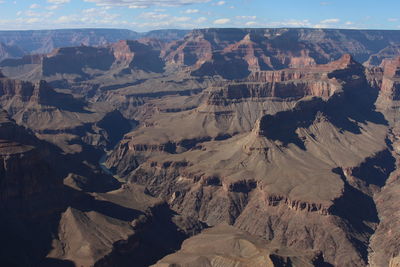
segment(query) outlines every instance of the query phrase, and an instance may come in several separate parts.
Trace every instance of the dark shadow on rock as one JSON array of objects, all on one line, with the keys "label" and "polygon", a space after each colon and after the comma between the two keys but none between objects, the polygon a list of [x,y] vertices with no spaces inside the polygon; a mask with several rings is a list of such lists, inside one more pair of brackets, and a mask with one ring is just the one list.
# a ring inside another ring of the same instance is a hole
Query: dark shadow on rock
[{"label": "dark shadow on rock", "polygon": [[60,215],[65,207],[62,198],[64,197],[60,191],[53,195],[53,196],[41,199],[30,199],[29,203],[21,201],[19,204],[14,203],[13,207],[4,209],[0,211],[0,215],[2,219],[0,222],[0,240],[1,238],[0,252],[1,266],[31,267],[42,266],[40,264],[52,248],[52,241],[58,232],[58,223],[60,219]]},{"label": "dark shadow on rock", "polygon": [[344,183],[344,191],[342,197],[335,200],[331,210],[332,214],[337,215],[348,220],[355,228],[359,230],[363,230],[364,232],[373,233],[373,230],[366,226],[363,222],[379,222],[378,214],[375,203],[372,197],[369,196],[359,190],[348,183],[341,168],[336,168],[331,171],[340,176]]},{"label": "dark shadow on rock", "polygon": [[[366,194],[349,184],[341,168],[334,168],[332,172],[339,175],[344,183],[344,191],[342,196],[334,201],[334,205],[330,209],[330,213],[343,219],[348,223],[347,227],[350,233],[367,233],[371,235],[375,232],[369,225],[369,223],[379,223],[378,211],[377,210],[376,205],[372,197]],[[368,262],[368,245],[351,235],[350,240],[360,253],[365,262]]]},{"label": "dark shadow on rock", "polygon": [[225,54],[215,53],[214,52],[212,62],[206,62],[198,69],[192,72],[191,75],[200,77],[205,76],[210,76],[219,75],[228,80],[242,79],[246,77],[250,74],[249,67],[247,62],[241,58],[236,56],[232,53]]},{"label": "dark shadow on rock", "polygon": [[[146,267],[156,263],[159,260],[167,255],[175,252],[180,249],[182,242],[189,237],[185,232],[181,231],[177,225],[173,222],[173,217],[177,215],[176,213],[169,208],[167,204],[154,207],[150,210],[152,215],[146,223],[137,233],[128,240],[123,242],[119,242],[115,244],[112,253],[97,262],[94,266],[97,267],[118,266],[123,267],[130,267],[134,261],[136,267]],[[205,228],[205,224],[201,227]]]},{"label": "dark shadow on rock", "polygon": [[76,74],[86,76],[83,69],[88,68],[102,70],[104,71],[109,70],[115,60],[113,53],[107,48],[99,48],[84,46],[80,46],[78,47],[66,47],[58,49],[56,54],[50,57],[43,57],[42,67],[43,75],[45,76],[49,76],[57,74]]},{"label": "dark shadow on rock", "polygon": [[325,101],[320,98],[316,97],[309,99],[303,99],[296,103],[296,106],[291,110],[279,112],[273,115],[266,115],[261,119],[260,128],[264,136],[274,141],[278,140],[285,146],[291,143],[296,145],[301,149],[305,150],[304,140],[301,139],[295,131],[299,128],[307,128],[313,124],[317,117],[318,113],[326,118],[336,127],[341,131],[346,131],[355,134],[361,134],[362,125],[371,122],[377,124],[386,125],[388,124],[382,113],[375,111],[375,102],[378,96],[378,90],[369,86],[362,69],[356,69],[355,71],[343,70],[335,71],[330,74],[330,78],[334,78],[344,81],[343,92],[337,93]]},{"label": "dark shadow on rock", "polygon": [[380,187],[384,186],[391,172],[395,170],[396,166],[395,164],[396,162],[395,158],[392,155],[389,150],[385,150],[380,152],[373,157],[367,158],[361,165],[357,167],[352,170],[352,175],[357,178],[365,182],[367,186],[372,184]]},{"label": "dark shadow on rock", "polygon": [[68,260],[64,260],[52,258],[45,258],[42,262],[38,264],[38,267],[75,267],[76,265],[72,262]]},{"label": "dark shadow on rock", "polygon": [[85,113],[90,114],[95,113],[87,109],[87,103],[81,100],[77,99],[75,99],[72,95],[54,92],[50,98],[48,99],[50,100],[41,101],[40,105],[41,104],[55,107],[61,110],[62,110],[79,113]]},{"label": "dark shadow on rock", "polygon": [[133,209],[121,206],[111,202],[96,199],[91,196],[86,194],[82,194],[81,196],[77,198],[71,203],[71,207],[84,212],[94,211],[113,218],[124,221],[131,221],[136,218],[143,213],[140,211]]},{"label": "dark shadow on rock", "polygon": [[134,57],[132,61],[129,66],[130,67],[135,69],[136,68],[147,72],[162,73],[164,72],[165,63],[160,57],[160,51],[152,49],[150,46],[140,43],[136,41],[128,41],[128,44],[134,53]]},{"label": "dark shadow on rock", "polygon": [[100,128],[104,129],[107,133],[108,142],[107,149],[111,149],[115,147],[115,146],[123,137],[127,133],[132,130],[132,128],[138,125],[138,121],[133,121],[131,126],[131,122],[128,119],[124,118],[122,114],[118,110],[114,110],[114,111],[109,113],[100,120],[97,124]]}]

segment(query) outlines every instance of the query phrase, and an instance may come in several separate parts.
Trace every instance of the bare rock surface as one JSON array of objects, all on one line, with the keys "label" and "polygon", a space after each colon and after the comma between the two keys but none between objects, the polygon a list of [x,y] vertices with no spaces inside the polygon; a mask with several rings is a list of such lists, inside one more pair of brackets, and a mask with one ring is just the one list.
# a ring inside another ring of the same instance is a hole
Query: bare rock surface
[{"label": "bare rock surface", "polygon": [[[397,57],[400,38],[397,31],[337,30],[325,29],[200,29],[187,32],[170,30],[139,35],[142,39],[128,38],[112,43],[108,39],[129,33],[102,30],[76,33],[68,30],[57,32],[37,33],[36,41],[50,35],[68,43],[62,47],[54,42],[45,47],[38,41],[35,55],[6,59],[0,63],[0,105],[8,113],[0,113],[0,215],[0,234],[7,245],[0,252],[0,256],[7,266],[192,266],[397,266],[399,262],[398,166],[400,129],[398,123],[400,62]],[[0,58],[19,46],[11,41],[32,38],[28,32],[12,37],[0,47]],[[70,38],[81,41],[79,45],[70,44]],[[103,37],[113,32],[117,35]]]},{"label": "bare rock surface", "polygon": [[290,266],[323,266],[323,261],[320,253],[311,251],[295,251],[288,249],[281,249],[255,236],[251,236],[250,234],[228,225],[218,225],[210,229],[205,230],[200,234],[186,240],[179,251],[162,259],[152,266],[157,267],[177,266],[181,267],[188,266],[258,266],[268,267],[283,266],[290,264]]},{"label": "bare rock surface", "polygon": [[[221,89],[213,87],[203,92],[209,96],[196,110],[161,114],[152,118],[126,137],[110,156],[107,162],[122,177],[130,181],[146,185],[153,194],[165,198],[174,210],[214,226],[225,221],[251,233],[293,249],[322,250],[324,260],[336,266],[366,266],[369,238],[379,222],[373,196],[385,182],[389,174],[394,168],[394,160],[386,146],[388,124],[383,115],[372,109],[377,96],[375,89],[370,87],[363,67],[347,54],[337,61],[325,65],[281,72],[255,76],[263,82],[254,85],[262,89],[250,89],[246,81],[245,86],[235,87],[229,84]],[[282,83],[282,90],[288,90],[290,81],[298,88],[289,94],[292,98],[278,92],[278,88]],[[379,165],[376,176],[370,177],[359,169],[372,168]],[[310,89],[322,82],[328,85],[327,89]],[[358,211],[356,203],[370,207],[365,211]],[[253,113],[244,111],[238,107],[253,108]],[[232,113],[218,111],[219,107],[230,109]],[[240,128],[230,131],[236,120]],[[355,205],[344,208],[350,200]],[[227,134],[226,138],[218,139],[223,133]],[[250,121],[246,114],[254,114]],[[237,117],[230,115],[241,111]],[[269,80],[273,89],[268,90]]]}]

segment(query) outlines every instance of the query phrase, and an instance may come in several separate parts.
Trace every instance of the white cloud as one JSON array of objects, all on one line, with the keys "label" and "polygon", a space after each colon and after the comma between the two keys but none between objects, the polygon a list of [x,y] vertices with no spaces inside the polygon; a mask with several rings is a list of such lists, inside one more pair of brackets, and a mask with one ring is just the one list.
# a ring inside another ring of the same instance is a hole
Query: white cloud
[{"label": "white cloud", "polygon": [[396,18],[389,18],[388,21],[391,22],[396,22],[400,19]]},{"label": "white cloud", "polygon": [[55,10],[60,8],[60,6],[58,5],[50,5],[52,6],[47,6],[46,9],[49,10]]},{"label": "white cloud", "polygon": [[327,19],[320,21],[320,24],[331,24],[340,22],[340,20],[336,18],[331,18],[333,19]]},{"label": "white cloud", "polygon": [[184,13],[189,14],[194,14],[199,12],[199,10],[197,9],[188,9],[184,11]]},{"label": "white cloud", "polygon": [[[212,1],[210,0],[84,0],[85,2],[89,2],[94,3],[99,6],[126,6],[130,8],[147,8],[151,6],[182,6],[186,5],[206,3]],[[57,1],[58,0],[51,0],[53,1]],[[60,0],[58,1],[63,1],[64,0]]]},{"label": "white cloud", "polygon": [[153,20],[161,20],[169,17],[171,15],[165,14],[163,14],[155,12],[146,12],[141,14],[140,13],[139,18],[141,18]]},{"label": "white cloud", "polygon": [[38,12],[30,10],[26,10],[28,11],[23,12],[24,15],[28,17],[37,17],[48,18],[55,14],[52,12]]},{"label": "white cloud", "polygon": [[35,3],[29,6],[31,7],[28,8],[32,9],[35,9],[41,7],[37,4]]},{"label": "white cloud", "polygon": [[220,18],[222,19],[218,19],[213,22],[213,23],[217,25],[221,25],[229,23],[231,20],[227,18]]},{"label": "white cloud", "polygon": [[195,22],[199,24],[202,23],[206,22],[208,19],[205,17],[201,17],[195,20]]},{"label": "white cloud", "polygon": [[282,21],[272,22],[265,25],[263,26],[266,27],[309,27],[313,25],[308,21],[310,20],[288,20],[286,21]]},{"label": "white cloud", "polygon": [[30,18],[24,21],[27,23],[30,24],[41,22],[43,20],[40,18]]},{"label": "white cloud", "polygon": [[221,6],[226,4],[226,2],[224,1],[220,1],[212,4],[215,6]]},{"label": "white cloud", "polygon": [[129,5],[128,7],[131,9],[142,9],[147,8],[150,6],[144,5]]},{"label": "white cloud", "polygon": [[47,0],[48,3],[55,4],[65,4],[70,2],[70,0]]},{"label": "white cloud", "polygon": [[256,16],[237,16],[234,18],[239,19],[243,19],[248,20],[249,19],[254,20],[258,17]]},{"label": "white cloud", "polygon": [[326,19],[321,21],[317,24],[313,25],[314,28],[330,28],[334,26],[336,26],[334,25],[340,22],[340,20],[336,18],[331,18],[333,19]]},{"label": "white cloud", "polygon": [[245,25],[248,26],[253,26],[257,25],[257,22],[253,21],[248,21],[250,22],[246,22]]},{"label": "white cloud", "polygon": [[69,23],[73,22],[77,20],[75,16],[62,16],[60,17],[54,22],[59,23]]}]

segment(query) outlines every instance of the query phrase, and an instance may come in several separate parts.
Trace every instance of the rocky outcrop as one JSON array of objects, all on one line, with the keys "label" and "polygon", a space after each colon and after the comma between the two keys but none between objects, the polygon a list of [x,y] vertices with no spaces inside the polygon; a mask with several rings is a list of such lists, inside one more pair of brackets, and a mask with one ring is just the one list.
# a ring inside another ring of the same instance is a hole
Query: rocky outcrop
[{"label": "rocky outcrop", "polygon": [[370,67],[374,66],[378,66],[382,64],[385,60],[386,59],[395,58],[399,56],[400,54],[400,47],[397,43],[393,43],[383,49],[377,53],[370,56],[370,58],[365,63],[365,65]]},{"label": "rocky outcrop", "polygon": [[283,248],[279,248],[267,243],[266,241],[227,225],[220,225],[206,230],[200,234],[185,241],[179,251],[160,260],[154,267],[185,266],[222,266],[226,267],[233,266],[264,266],[273,267],[290,265],[291,266],[319,266],[324,264],[322,256],[318,251],[294,251]]},{"label": "rocky outcrop", "polygon": [[[121,166],[121,162],[137,162],[131,166],[135,166],[144,159],[139,154],[146,154],[147,156],[153,152],[179,153],[196,147],[200,142],[223,139],[223,136],[230,136],[251,130],[259,118],[265,114],[272,114],[289,109],[294,108],[297,100],[306,97],[316,97],[324,99],[341,99],[335,96],[352,88],[360,88],[366,81],[362,66],[354,61],[351,56],[346,55],[339,60],[326,65],[320,65],[313,67],[301,69],[289,69],[277,71],[256,72],[244,80],[226,83],[222,82],[217,82],[212,86],[204,91],[200,97],[204,101],[196,109],[168,114],[160,114],[160,120],[153,118],[139,126],[139,130],[127,135],[121,143],[120,148],[113,152],[108,161],[108,166],[117,168],[121,170],[126,168]],[[180,128],[180,125],[192,125],[178,132],[174,129]],[[135,154],[139,160],[132,160]],[[315,111],[319,108],[317,103]]]},{"label": "rocky outcrop", "polygon": [[[139,37],[139,34],[129,30],[109,29],[63,29],[61,30],[50,30],[28,31],[4,31],[0,32],[0,42],[10,45],[14,45],[25,54],[45,53],[49,53],[56,48],[78,46],[83,44],[86,45],[95,46],[104,45],[109,43],[116,42],[122,39],[135,39]],[[23,55],[16,55],[19,57]]]},{"label": "rocky outcrop", "polygon": [[[370,242],[370,246],[371,252],[369,256],[369,260],[370,266],[395,266],[399,265],[398,256],[400,253],[400,248],[399,244],[400,236],[399,232],[394,229],[400,228],[398,210],[396,207],[399,200],[400,181],[399,178],[399,145],[399,130],[398,125],[395,120],[392,124],[394,127],[389,132],[388,137],[388,141],[391,145],[391,154],[395,161],[395,170],[391,173],[382,189],[375,194],[374,198],[380,221],[375,232],[372,236]],[[390,114],[388,114],[388,118],[391,118]]]},{"label": "rocky outcrop", "polygon": [[3,106],[7,108],[13,115],[17,111],[11,107],[9,104],[20,107],[27,103],[33,104],[50,106],[72,110],[81,110],[86,105],[82,102],[75,99],[70,95],[56,92],[48,83],[43,80],[33,83],[19,80],[9,79],[3,76],[4,77],[0,77],[0,98]]},{"label": "rocky outcrop", "polygon": [[118,64],[120,64],[129,68],[142,70],[146,72],[154,72],[158,73],[163,72],[164,64],[160,57],[160,52],[148,45],[138,41],[121,41],[112,46],[113,52]]},{"label": "rocky outcrop", "polygon": [[[256,72],[247,79],[209,88],[203,94],[207,95],[203,103],[196,110],[178,112],[174,114],[160,114],[125,137],[118,147],[110,156],[107,163],[123,178],[146,186],[152,194],[164,198],[175,211],[200,220],[211,226],[225,222],[293,249],[316,250],[322,251],[324,259],[335,266],[365,266],[367,261],[368,241],[378,222],[376,208],[371,196],[383,186],[392,168],[381,162],[390,160],[379,153],[385,149],[387,123],[382,115],[373,109],[378,90],[371,88],[364,68],[348,54],[338,60],[325,65],[277,71]],[[250,131],[243,127],[233,135],[228,129],[234,122],[230,117],[236,112],[240,112],[240,120],[247,120],[247,111],[237,109],[242,106],[269,107],[252,110],[253,121],[249,122]],[[175,149],[190,136],[199,142],[185,149]],[[186,132],[177,133],[174,120],[187,127]],[[358,212],[356,206],[369,204],[369,212]],[[206,135],[209,125],[221,128]],[[380,177],[372,177],[367,173],[380,173]],[[165,149],[167,143],[173,144],[174,149]],[[345,212],[346,203],[355,203]],[[227,134],[227,138],[217,139],[223,134]],[[325,90],[319,84],[327,84]],[[193,119],[201,115],[203,119]],[[339,169],[346,170],[344,175]],[[195,121],[201,122],[197,127]]]},{"label": "rocky outcrop", "polygon": [[2,54],[0,53],[0,61],[5,58],[10,57],[20,57],[23,55],[41,53],[48,53],[57,48],[78,46],[83,44],[87,46],[102,46],[122,40],[134,40],[142,38],[155,38],[164,41],[173,41],[181,38],[189,31],[185,30],[158,30],[142,33],[138,33],[130,30],[120,29],[60,29],[56,30],[45,30],[23,31],[0,31],[0,42],[7,50],[12,49],[12,53]]},{"label": "rocky outcrop", "polygon": [[384,64],[384,75],[382,81],[381,90],[383,95],[384,95],[391,100],[396,100],[394,101],[400,100],[400,85],[399,81],[400,75],[400,58],[396,58],[396,59],[390,61],[386,61]]},{"label": "rocky outcrop", "polygon": [[[241,261],[257,266],[260,254],[263,261],[278,266],[287,265],[380,266],[395,265],[399,254],[396,205],[397,201],[398,103],[397,80],[400,73],[398,60],[386,59],[396,53],[395,45],[399,38],[395,32],[311,29],[206,29],[192,31],[182,39],[170,42],[149,38],[136,41],[124,41],[100,47],[57,48],[53,54],[3,61],[4,74],[14,73],[31,80],[41,79],[45,65],[48,82],[11,80],[0,74],[0,103],[19,124],[29,127],[41,139],[56,144],[58,148],[39,140],[28,131],[8,130],[13,124],[2,124],[0,135],[7,133],[0,145],[4,165],[0,172],[5,174],[4,200],[26,198],[31,214],[41,214],[36,219],[16,220],[7,216],[0,223],[0,227],[12,242],[6,252],[0,251],[1,258],[20,244],[27,244],[20,257],[5,257],[36,265],[40,262],[100,266],[149,266],[168,254],[175,253],[158,262],[165,265],[179,264],[234,265]],[[182,240],[198,232],[205,226],[216,226],[226,222],[234,227],[189,239],[177,253]],[[390,51],[370,60],[368,69],[355,60],[362,62],[388,47]],[[15,233],[38,241],[37,251]],[[202,238],[213,249],[221,249],[218,255],[201,247]],[[49,181],[54,172],[64,179],[62,184]],[[58,196],[63,203],[59,206],[50,194]],[[54,167],[53,160],[63,163]]]},{"label": "rocky outcrop", "polygon": [[49,157],[49,148],[45,146],[33,135],[10,119],[5,111],[2,111],[0,115],[0,157],[2,162],[0,167],[1,185],[1,202],[5,207],[14,201],[20,202],[29,200],[34,196],[50,190],[55,190],[61,187],[62,183],[61,177],[57,173],[54,168],[54,163]]},{"label": "rocky outcrop", "polygon": [[84,69],[86,68],[102,70],[109,70],[115,59],[112,53],[106,48],[98,48],[82,46],[81,47],[61,48],[56,49],[52,53],[47,56],[43,57],[42,70],[43,76],[49,76],[57,74],[77,74],[81,75],[84,74]]},{"label": "rocky outcrop", "polygon": [[[183,40],[179,40],[167,46],[164,52],[167,64],[176,67],[190,68],[193,76],[219,75],[227,79],[245,78],[250,72],[259,71],[301,67],[301,68],[329,62],[340,57],[342,54],[349,53],[354,55],[357,61],[364,62],[371,56],[381,50],[387,49],[397,42],[398,37],[387,33],[383,35],[377,31],[334,30],[326,29],[232,29],[203,29],[190,32]],[[370,64],[379,65],[384,58],[396,56],[396,51],[390,53],[382,53],[378,60],[369,60]],[[379,36],[380,42],[373,42],[372,39]],[[236,67],[231,69],[232,64]]]},{"label": "rocky outcrop", "polygon": [[42,63],[43,55],[39,54],[36,54],[32,55],[25,55],[19,58],[11,58],[5,59],[0,62],[0,67],[5,66],[13,67],[27,65],[37,65]]},{"label": "rocky outcrop", "polygon": [[[76,199],[71,204],[61,216],[58,227],[58,237],[53,240],[52,249],[48,255],[49,258],[68,260],[79,266],[128,266],[134,261],[137,266],[149,266],[165,254],[173,252],[187,236],[195,234],[202,230],[204,226],[194,220],[173,214],[164,202],[148,195],[145,188],[132,184],[123,186],[119,189],[105,193],[98,193],[91,196],[83,195]],[[147,251],[151,248],[151,252]]]},{"label": "rocky outcrop", "polygon": [[0,41],[0,61],[4,59],[11,58],[23,57],[24,53],[18,46],[14,45],[7,45]]}]

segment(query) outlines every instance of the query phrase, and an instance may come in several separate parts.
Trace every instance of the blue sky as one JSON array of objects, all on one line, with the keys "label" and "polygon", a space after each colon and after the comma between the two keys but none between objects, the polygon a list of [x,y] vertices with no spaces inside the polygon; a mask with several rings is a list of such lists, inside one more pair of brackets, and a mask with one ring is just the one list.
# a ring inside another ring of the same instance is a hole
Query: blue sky
[{"label": "blue sky", "polygon": [[113,28],[125,28],[141,32],[155,29],[178,28],[184,29],[214,27],[304,27],[327,28],[395,29],[400,30],[400,0],[253,0],[113,0],[0,0],[0,30],[29,29],[78,28],[98,27]]}]

